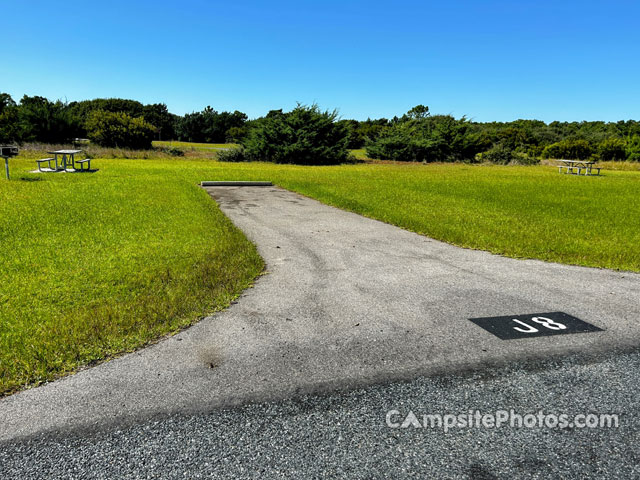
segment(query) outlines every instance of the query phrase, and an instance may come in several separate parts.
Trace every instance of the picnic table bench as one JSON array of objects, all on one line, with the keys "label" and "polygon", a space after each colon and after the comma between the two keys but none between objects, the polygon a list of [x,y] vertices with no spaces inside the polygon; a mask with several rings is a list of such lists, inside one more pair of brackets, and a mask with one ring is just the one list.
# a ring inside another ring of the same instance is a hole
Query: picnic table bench
[{"label": "picnic table bench", "polygon": [[600,175],[601,167],[594,166],[596,162],[595,161],[579,160],[573,160],[559,159],[560,165],[557,165],[560,173],[562,173],[563,168],[565,169],[565,173],[569,174],[575,174],[580,175],[584,169],[584,175],[594,175],[593,170],[597,170],[597,173],[595,175]]},{"label": "picnic table bench", "polygon": [[86,158],[84,159],[75,161],[75,164],[80,164],[80,171],[84,171],[85,169],[84,167],[86,163],[86,170],[90,170],[90,164],[91,160],[90,158]]},{"label": "picnic table bench", "polygon": [[47,163],[47,168],[51,169],[49,170],[53,170],[55,169],[51,166],[51,162],[55,161],[53,157],[50,158],[48,158],[36,160],[38,166],[38,170],[40,171],[44,171],[42,169],[42,165],[43,163]]},{"label": "picnic table bench", "polygon": [[[38,166],[38,170],[42,172],[46,172],[42,169],[42,165],[46,162],[48,170],[45,171],[66,171],[69,167],[75,171],[80,170],[81,171],[90,170],[90,164],[91,160],[89,157],[82,160],[75,160],[75,155],[82,152],[82,150],[58,150],[49,152],[47,153],[55,155],[53,157],[36,160]],[[61,156],[60,163],[58,161],[58,156]],[[76,166],[77,163],[81,167],[78,169]],[[54,166],[51,165],[53,161]]]}]

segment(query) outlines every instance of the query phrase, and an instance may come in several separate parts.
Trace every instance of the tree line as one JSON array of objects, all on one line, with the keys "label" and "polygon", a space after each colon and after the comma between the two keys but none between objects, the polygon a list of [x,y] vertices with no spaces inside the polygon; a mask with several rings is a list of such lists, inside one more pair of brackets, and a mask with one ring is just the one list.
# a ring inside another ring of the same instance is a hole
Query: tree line
[{"label": "tree line", "polygon": [[241,131],[247,120],[247,115],[241,112],[219,112],[207,106],[203,111],[179,116],[169,112],[166,104],[144,104],[134,100],[114,98],[88,100],[77,102],[52,101],[40,96],[25,96],[17,103],[8,93],[0,93],[0,142],[18,142],[67,143],[76,138],[88,138],[103,146],[130,148],[151,148],[152,140],[176,140],[209,143],[224,143],[232,139],[235,130]]},{"label": "tree line", "polygon": [[528,164],[537,163],[542,158],[554,158],[640,161],[640,122],[633,120],[614,122],[595,121],[546,123],[538,120],[518,120],[510,122],[474,122],[464,117],[457,119],[450,115],[431,115],[427,106],[418,105],[401,117],[395,117],[384,124],[376,137],[365,143],[368,155],[373,158],[426,162],[473,161],[485,161],[501,164],[515,163]]},{"label": "tree line", "polygon": [[[219,112],[210,107],[181,116],[170,113],[165,104],[143,104],[135,100],[112,98],[72,102],[52,101],[40,96],[25,96],[17,103],[7,93],[0,93],[0,142],[19,142],[67,143],[74,138],[88,138],[100,145],[133,148],[150,148],[153,139],[208,143],[237,143],[244,146],[246,155],[235,158],[267,159],[284,163],[333,163],[345,161],[347,149],[365,149],[370,158],[420,162],[485,161],[496,163],[536,163],[541,158],[620,160],[640,161],[640,122],[633,120],[614,122],[595,121],[546,123],[538,120],[518,120],[510,122],[475,122],[465,117],[457,118],[450,115],[432,115],[427,106],[418,105],[400,117],[359,120],[339,119],[337,112],[322,111],[315,105],[309,106],[299,105],[291,111],[272,110],[263,117],[251,120],[242,111]],[[321,159],[323,153],[332,159]]]}]

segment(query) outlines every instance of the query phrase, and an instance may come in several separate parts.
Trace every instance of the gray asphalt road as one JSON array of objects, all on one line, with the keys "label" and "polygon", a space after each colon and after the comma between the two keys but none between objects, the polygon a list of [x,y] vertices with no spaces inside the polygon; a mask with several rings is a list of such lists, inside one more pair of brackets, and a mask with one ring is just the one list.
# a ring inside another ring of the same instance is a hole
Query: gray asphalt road
[{"label": "gray asphalt road", "polygon": [[[84,430],[51,438],[37,436],[23,441],[0,442],[0,479],[64,478],[82,479],[149,478],[301,478],[381,478],[467,478],[472,479],[557,478],[640,478],[640,439],[638,435],[640,404],[639,386],[640,356],[636,353],[611,355],[588,363],[576,358],[489,370],[469,375],[437,376],[402,384],[394,383],[321,397],[308,396],[272,404],[259,404],[192,415],[173,415],[119,429],[109,428],[96,432]],[[618,413],[618,428],[557,429],[529,428],[455,428],[446,432],[437,428],[388,428],[385,416],[390,409],[402,412],[398,419],[409,414],[458,414],[478,409],[483,415],[509,408],[522,415],[538,413],[563,414]]]},{"label": "gray asphalt road", "polygon": [[[504,258],[483,252],[459,249],[361,216],[342,211],[275,187],[222,187],[208,189],[226,214],[254,241],[268,264],[268,272],[228,310],[210,318],[166,341],[56,382],[0,400],[0,439],[9,440],[42,432],[105,425],[136,423],[160,415],[205,412],[217,407],[286,398],[295,395],[341,389],[434,374],[488,368],[533,358],[548,358],[574,352],[598,353],[640,345],[640,275]],[[547,312],[563,311],[604,329],[600,332],[504,341],[470,322],[467,318]]]}]

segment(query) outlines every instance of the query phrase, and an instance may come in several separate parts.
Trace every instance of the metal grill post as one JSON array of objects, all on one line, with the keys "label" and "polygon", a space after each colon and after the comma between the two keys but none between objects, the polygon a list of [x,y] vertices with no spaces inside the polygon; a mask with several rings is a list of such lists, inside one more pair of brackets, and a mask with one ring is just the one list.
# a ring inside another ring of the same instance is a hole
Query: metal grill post
[{"label": "metal grill post", "polygon": [[9,167],[9,161],[8,163],[9,158],[18,155],[18,147],[13,145],[0,145],[0,157],[4,158],[5,164],[5,168],[6,176],[7,180],[10,180]]}]

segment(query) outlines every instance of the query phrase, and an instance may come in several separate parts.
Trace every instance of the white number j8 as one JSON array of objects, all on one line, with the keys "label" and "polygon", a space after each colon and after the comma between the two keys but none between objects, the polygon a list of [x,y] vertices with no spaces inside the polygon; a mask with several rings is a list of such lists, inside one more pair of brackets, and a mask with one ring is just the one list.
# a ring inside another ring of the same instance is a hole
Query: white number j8
[{"label": "white number j8", "polygon": [[[554,330],[563,330],[567,328],[564,324],[559,323],[545,317],[532,317],[531,320],[532,321],[549,329]],[[525,328],[516,327],[512,327],[517,331],[524,333],[536,333],[540,330],[522,321],[517,319],[512,320]]]}]

